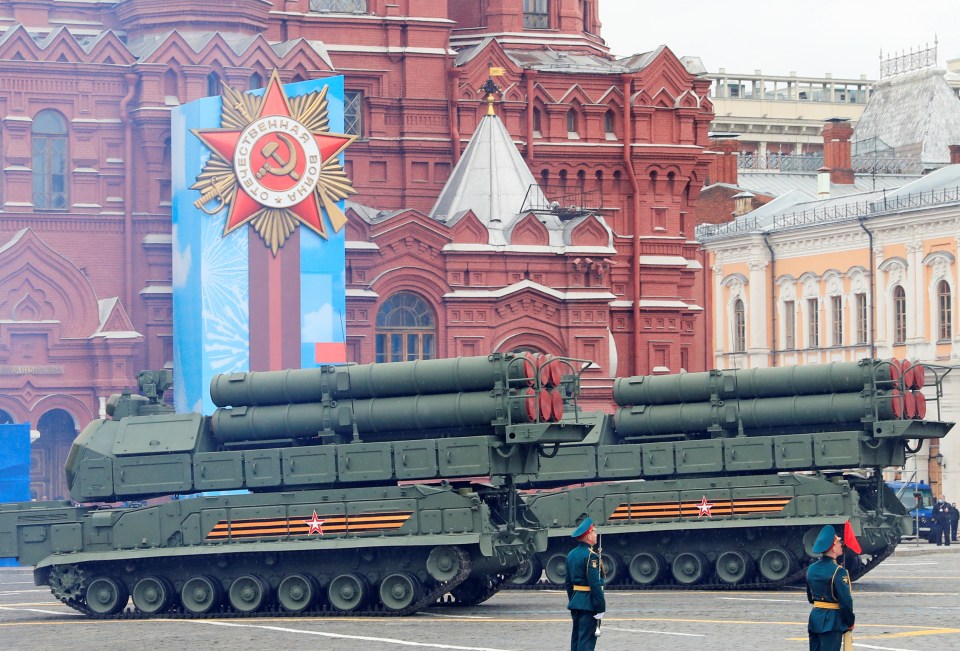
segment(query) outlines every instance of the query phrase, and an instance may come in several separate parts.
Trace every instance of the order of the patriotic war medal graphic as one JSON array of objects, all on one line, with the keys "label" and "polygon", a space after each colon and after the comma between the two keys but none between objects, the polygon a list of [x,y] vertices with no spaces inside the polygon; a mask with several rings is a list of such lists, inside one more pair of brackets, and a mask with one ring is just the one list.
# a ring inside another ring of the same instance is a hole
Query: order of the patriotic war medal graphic
[{"label": "order of the patriotic war medal graphic", "polygon": [[326,89],[291,98],[287,97],[275,70],[261,98],[225,86],[222,98],[221,128],[191,130],[212,152],[193,186],[201,195],[194,205],[211,216],[229,207],[223,235],[249,223],[275,255],[300,222],[324,238],[328,237],[328,226],[338,233],[348,220],[336,203],[355,192],[339,160],[339,155],[356,136],[329,132]]}]

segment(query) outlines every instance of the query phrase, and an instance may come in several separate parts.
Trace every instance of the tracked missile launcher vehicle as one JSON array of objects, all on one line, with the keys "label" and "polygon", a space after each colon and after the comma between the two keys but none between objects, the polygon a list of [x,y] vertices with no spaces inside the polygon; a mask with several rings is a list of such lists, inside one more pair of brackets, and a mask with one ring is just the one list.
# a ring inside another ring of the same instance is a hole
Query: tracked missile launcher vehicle
[{"label": "tracked missile launcher vehicle", "polygon": [[512,482],[537,476],[540,447],[582,440],[590,426],[561,420],[564,385],[540,382],[529,359],[508,355],[227,375],[214,377],[210,394],[218,408],[212,416],[177,414],[161,400],[172,379],[167,371],[140,374],[141,395],[113,396],[107,405],[110,418],[91,422],[77,437],[64,467],[71,497],[77,502],[43,502],[0,505],[0,555],[35,567],[35,579],[70,607],[95,616],[113,616],[125,609],[130,598],[139,616],[319,612],[408,614],[450,592],[458,603],[475,603],[489,596],[520,563],[546,547],[546,532],[527,512]]},{"label": "tracked missile launcher vehicle", "polygon": [[881,468],[901,466],[925,439],[945,436],[953,424],[926,419],[926,396],[920,392],[928,375],[932,380],[927,392],[938,407],[946,368],[902,365],[897,360],[864,362],[621,378],[614,384],[615,414],[582,414],[583,419],[593,419],[594,427],[582,444],[558,445],[550,450],[524,499],[531,513],[550,528],[550,545],[511,579],[515,585],[534,585],[544,573],[546,586],[563,584],[569,532],[586,513],[600,526],[607,585],[636,587],[772,587],[800,580],[811,557],[811,545],[822,525],[850,522],[863,550],[859,556],[848,551],[847,566],[856,579],[890,554],[902,534],[912,531],[908,513],[882,480]]},{"label": "tracked missile launcher vehicle", "polygon": [[0,505],[0,554],[35,566],[35,579],[68,605],[95,616],[114,616],[131,602],[138,616],[270,613],[411,613],[448,594],[460,605],[480,603],[508,582],[526,585],[545,575],[548,586],[563,583],[569,531],[587,514],[601,525],[605,571],[611,587],[775,587],[802,577],[813,538],[821,525],[851,523],[864,551],[846,560],[855,579],[884,559],[911,524],[903,506],[882,482],[881,468],[901,465],[925,438],[943,437],[953,424],[925,418],[927,396],[939,407],[944,369],[873,360],[822,366],[621,378],[614,385],[615,413],[583,412],[577,406],[581,360],[500,354],[480,357],[217,376],[211,384],[214,415],[176,414],[160,399],[170,382],[169,373],[145,372],[140,375],[141,395],[117,395],[108,404],[110,419],[92,421],[76,439],[65,468],[71,497],[83,506],[54,502]]}]

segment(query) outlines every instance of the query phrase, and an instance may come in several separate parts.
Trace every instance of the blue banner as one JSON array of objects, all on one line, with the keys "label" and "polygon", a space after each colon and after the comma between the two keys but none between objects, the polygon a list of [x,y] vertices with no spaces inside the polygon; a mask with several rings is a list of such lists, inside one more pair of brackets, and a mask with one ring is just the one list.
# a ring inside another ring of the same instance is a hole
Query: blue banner
[{"label": "blue banner", "polygon": [[[15,502],[24,502],[30,500],[30,424],[5,424],[0,426],[0,503]],[[0,558],[0,566],[10,566],[17,565],[15,559]]]},{"label": "blue banner", "polygon": [[273,370],[345,362],[345,223],[343,198],[354,191],[343,169],[343,152],[355,137],[343,133],[343,78],[333,77],[282,86],[275,72],[265,90],[243,92],[225,88],[223,97],[204,98],[177,108],[172,115],[173,269],[175,406],[179,412],[213,413],[207,387],[215,374],[254,370]]}]

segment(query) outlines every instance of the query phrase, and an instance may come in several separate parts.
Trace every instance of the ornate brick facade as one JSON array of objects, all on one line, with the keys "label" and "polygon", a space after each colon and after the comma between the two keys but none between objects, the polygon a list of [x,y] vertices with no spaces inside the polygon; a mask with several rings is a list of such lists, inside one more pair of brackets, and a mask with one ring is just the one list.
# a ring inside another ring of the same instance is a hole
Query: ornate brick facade
[{"label": "ornate brick facade", "polygon": [[[359,192],[348,223],[347,338],[352,361],[373,362],[377,356],[378,313],[398,294],[414,294],[432,311],[436,356],[528,348],[592,359],[598,364],[586,374],[587,394],[599,402],[611,376],[679,369],[702,370],[709,365],[703,272],[693,235],[695,202],[708,168],[707,131],[712,114],[706,79],[696,61],[679,60],[666,46],[624,59],[612,59],[600,35],[596,0],[550,0],[545,14],[525,14],[520,0],[353,0],[227,0],[212,7],[188,0],[95,2],[9,0],[0,7],[0,97],[2,169],[0,185],[0,418],[30,422],[43,433],[38,449],[62,450],[74,432],[100,413],[103,397],[131,386],[137,368],[161,367],[172,359],[171,183],[170,166],[170,107],[218,92],[220,82],[239,88],[259,87],[275,67],[285,82],[343,74],[359,138],[347,151],[347,170]],[[571,228],[569,251],[534,255],[547,236],[535,210],[513,228],[510,247],[489,247],[485,227],[470,213],[442,220],[427,216],[487,108],[479,89],[493,67],[505,68],[495,109],[549,201],[598,209]],[[56,463],[47,461],[34,492],[57,496]],[[64,431],[47,434],[41,420],[54,408]],[[577,254],[605,243],[612,232],[612,252],[592,255]]]}]

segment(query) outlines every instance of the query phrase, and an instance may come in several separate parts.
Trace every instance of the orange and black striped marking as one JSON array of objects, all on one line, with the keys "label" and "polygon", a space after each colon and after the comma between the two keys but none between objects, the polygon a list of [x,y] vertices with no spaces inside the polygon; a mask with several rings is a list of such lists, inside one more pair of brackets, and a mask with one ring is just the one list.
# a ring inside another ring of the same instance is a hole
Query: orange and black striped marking
[{"label": "orange and black striped marking", "polygon": [[345,515],[341,514],[327,515],[316,515],[319,522],[319,531],[315,531],[311,534],[310,516],[306,515],[281,518],[257,518],[237,520],[224,519],[219,521],[207,535],[206,540],[244,539],[262,537],[298,537],[315,536],[320,537],[349,534],[372,533],[386,532],[396,530],[403,526],[412,515],[412,511],[396,511]]},{"label": "orange and black striped marking", "polygon": [[793,497],[785,496],[765,496],[767,497],[738,499],[717,499],[710,502],[708,512],[704,513],[701,501],[656,502],[646,503],[621,503],[608,518],[611,522],[664,519],[697,518],[738,515],[738,516],[761,513],[775,513],[781,511]]}]

